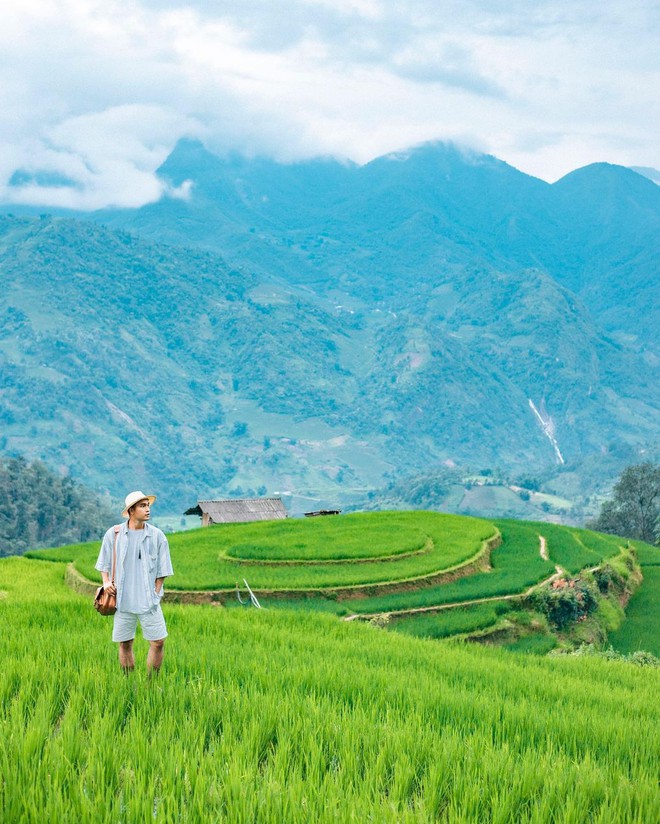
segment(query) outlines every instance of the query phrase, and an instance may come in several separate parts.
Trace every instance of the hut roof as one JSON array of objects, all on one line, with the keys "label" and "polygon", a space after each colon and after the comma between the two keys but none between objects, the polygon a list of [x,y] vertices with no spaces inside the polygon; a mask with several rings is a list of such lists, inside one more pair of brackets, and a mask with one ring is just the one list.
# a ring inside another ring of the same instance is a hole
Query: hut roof
[{"label": "hut roof", "polygon": [[283,519],[289,517],[281,498],[255,498],[253,499],[233,499],[206,501],[197,501],[203,513],[207,514],[211,523],[233,523]]}]

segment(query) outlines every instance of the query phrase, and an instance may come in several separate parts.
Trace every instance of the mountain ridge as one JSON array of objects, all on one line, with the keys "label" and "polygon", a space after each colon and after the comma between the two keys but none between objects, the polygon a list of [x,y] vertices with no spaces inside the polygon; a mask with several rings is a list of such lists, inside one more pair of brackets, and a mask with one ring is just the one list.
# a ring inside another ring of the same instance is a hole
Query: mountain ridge
[{"label": "mountain ridge", "polygon": [[[629,169],[608,164],[590,164],[551,184],[523,173],[495,158],[437,142],[375,159],[362,166],[330,160],[283,164],[261,159],[251,161],[235,156],[220,160],[200,145],[177,147],[159,171],[172,186],[193,180],[189,201],[163,200],[138,210],[104,211],[96,217],[114,226],[136,230],[148,237],[216,250],[232,261],[242,261],[266,274],[280,271],[289,281],[324,290],[332,287],[339,269],[348,269],[352,276],[352,289],[361,279],[370,299],[392,298],[391,271],[404,275],[412,268],[412,287],[444,263],[483,263],[492,267],[539,267],[578,294],[597,311],[596,319],[609,335],[633,334],[657,353],[658,340],[636,322],[646,305],[657,300],[652,281],[660,251],[660,191],[650,181]],[[623,179],[625,198],[612,192],[612,181]],[[630,287],[643,271],[649,271],[638,292]],[[220,192],[215,187],[217,169],[222,169]],[[622,295],[618,283],[626,282],[629,295]],[[309,169],[324,171],[308,178]],[[623,310],[617,317],[612,304]]]},{"label": "mountain ridge", "polygon": [[[557,459],[553,444],[530,406],[542,411],[567,465],[624,446],[637,449],[656,443],[660,411],[654,390],[660,360],[656,325],[639,321],[656,313],[659,189],[632,171],[597,163],[552,184],[529,177],[498,160],[438,144],[359,165],[326,159],[293,164],[237,156],[217,158],[197,143],[181,144],[160,169],[167,189],[188,193],[137,209],[107,210],[81,218],[0,218],[0,274],[3,281],[0,408],[3,428],[0,450],[43,458],[116,497],[131,476],[171,486],[171,506],[187,505],[197,495],[294,489],[331,502],[346,494],[361,494],[399,475],[449,464],[505,467],[512,472],[547,469]],[[131,351],[144,358],[147,380],[131,395],[123,385],[132,368]],[[109,488],[104,473],[122,455],[128,456],[123,476]],[[21,394],[33,410],[33,435],[20,416]],[[126,317],[126,328],[114,337],[106,326],[110,317]],[[160,380],[168,402],[155,405]]]}]

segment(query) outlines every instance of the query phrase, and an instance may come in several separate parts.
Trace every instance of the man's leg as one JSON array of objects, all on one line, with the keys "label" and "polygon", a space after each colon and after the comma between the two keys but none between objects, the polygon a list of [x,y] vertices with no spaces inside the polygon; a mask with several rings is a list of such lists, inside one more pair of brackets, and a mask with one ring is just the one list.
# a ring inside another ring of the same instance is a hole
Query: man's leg
[{"label": "man's leg", "polygon": [[125,675],[134,670],[135,664],[133,650],[133,639],[130,640],[119,642],[119,661]]},{"label": "man's leg", "polygon": [[165,639],[168,635],[163,613],[159,604],[156,608],[140,616],[140,621],[142,628],[144,638],[149,642],[150,646],[147,658],[147,669],[149,676],[157,675],[160,669],[163,660]]},{"label": "man's leg", "polygon": [[125,674],[132,672],[135,665],[133,651],[133,641],[137,624],[137,617],[135,614],[117,611],[114,616],[113,629],[113,641],[119,644],[119,662],[121,667]]},{"label": "man's leg", "polygon": [[149,675],[158,674],[163,660],[165,639],[164,638],[159,640],[149,642],[150,646],[147,658],[147,670]]}]

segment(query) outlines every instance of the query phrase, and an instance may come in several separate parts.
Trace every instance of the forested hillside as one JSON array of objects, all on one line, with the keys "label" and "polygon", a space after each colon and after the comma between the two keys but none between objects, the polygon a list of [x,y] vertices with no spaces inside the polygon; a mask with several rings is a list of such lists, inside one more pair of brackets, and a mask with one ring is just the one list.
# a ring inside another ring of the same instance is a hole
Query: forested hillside
[{"label": "forested hillside", "polygon": [[43,463],[36,461],[29,463],[22,458],[0,460],[0,556],[20,554],[31,548],[59,546],[64,543],[77,543],[96,539],[101,536],[113,518],[108,506],[99,501],[96,495],[73,481],[69,476],[60,477],[49,470]]},{"label": "forested hillside", "polygon": [[[403,475],[456,466],[461,471],[492,466],[509,475],[569,473],[571,487],[581,492],[587,466],[590,486],[610,481],[625,464],[656,453],[660,408],[657,397],[658,340],[656,323],[660,189],[634,172],[602,164],[584,169],[550,187],[494,159],[437,145],[379,159],[361,168],[331,160],[286,165],[264,160],[214,157],[198,143],[183,141],[160,171],[173,186],[191,180],[188,199],[166,199],[138,210],[111,211],[73,218],[0,218],[0,451],[31,455],[65,467],[96,489],[116,495],[135,485],[157,489],[165,506],[180,511],[201,495],[298,493],[299,505],[360,502],[370,491]],[[138,233],[99,228],[89,217]]]},{"label": "forested hillside", "polygon": [[[466,151],[450,144],[432,143],[382,157],[362,166],[326,158],[285,165],[263,158],[249,159],[236,155],[216,157],[196,141],[182,140],[159,171],[164,180],[176,187],[188,182],[190,196],[187,200],[165,199],[137,210],[105,210],[94,217],[153,239],[213,249],[260,272],[282,274],[289,282],[313,284],[317,292],[337,290],[373,301],[378,298],[403,304],[422,287],[454,279],[463,266],[476,278],[490,270],[507,273],[540,270],[586,303],[594,323],[608,333],[648,347],[658,356],[658,333],[650,319],[658,307],[657,261],[660,256],[660,187],[632,170],[599,162],[573,172],[552,185],[525,174],[492,156]],[[500,295],[507,304],[515,295]]]}]

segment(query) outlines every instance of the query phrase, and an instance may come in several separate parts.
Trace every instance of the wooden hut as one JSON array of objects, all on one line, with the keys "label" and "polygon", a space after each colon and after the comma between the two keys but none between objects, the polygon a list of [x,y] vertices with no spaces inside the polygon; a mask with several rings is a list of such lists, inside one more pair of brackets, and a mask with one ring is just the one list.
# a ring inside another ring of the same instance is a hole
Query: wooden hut
[{"label": "wooden hut", "polygon": [[197,501],[202,513],[202,526],[207,526],[211,524],[230,523],[237,523],[285,519],[288,515],[281,498],[255,498],[253,499],[234,499],[203,501]]}]

